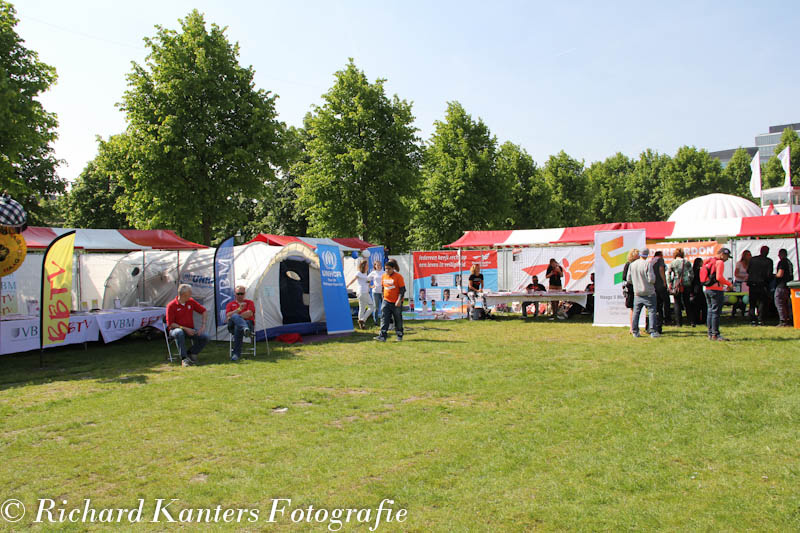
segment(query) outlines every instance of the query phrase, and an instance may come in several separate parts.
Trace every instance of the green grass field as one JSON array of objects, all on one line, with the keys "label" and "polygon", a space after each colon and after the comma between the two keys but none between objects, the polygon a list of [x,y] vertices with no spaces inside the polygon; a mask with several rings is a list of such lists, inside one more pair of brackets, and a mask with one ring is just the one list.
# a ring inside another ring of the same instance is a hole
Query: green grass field
[{"label": "green grass field", "polygon": [[[723,331],[733,342],[710,343],[703,328],[666,328],[663,339],[632,338],[622,329],[594,328],[584,319],[567,323],[511,318],[480,322],[408,322],[405,342],[375,343],[370,332],[306,346],[272,346],[272,354],[234,364],[227,362],[227,343],[211,343],[200,356],[202,365],[191,369],[166,363],[164,340],[129,339],[106,345],[46,351],[44,369],[39,369],[38,352],[0,358],[1,501],[14,497],[25,504],[28,514],[17,524],[0,523],[7,530],[191,530],[190,524],[150,523],[158,498],[179,499],[169,508],[175,518],[182,509],[257,509],[258,521],[204,525],[202,530],[325,531],[338,529],[332,521],[292,523],[290,512],[299,509],[373,508],[371,522],[358,523],[354,516],[339,531],[366,531],[375,525],[375,509],[383,499],[394,500],[393,511],[408,510],[405,522],[380,523],[376,531],[594,531],[598,530],[795,531],[800,527],[800,331],[787,328],[753,328],[723,320]],[[87,497],[93,509],[132,507],[144,498],[143,524],[33,524],[38,498],[52,498],[60,509],[82,508]],[[291,499],[275,522],[266,521],[276,498]]]}]

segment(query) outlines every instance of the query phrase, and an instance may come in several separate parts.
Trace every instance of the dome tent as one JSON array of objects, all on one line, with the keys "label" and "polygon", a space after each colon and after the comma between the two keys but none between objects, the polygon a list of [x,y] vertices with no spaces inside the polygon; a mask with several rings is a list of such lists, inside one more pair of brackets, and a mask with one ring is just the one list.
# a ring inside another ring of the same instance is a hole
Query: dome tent
[{"label": "dome tent", "polygon": [[689,200],[677,208],[667,220],[671,222],[704,221],[722,219],[736,219],[746,217],[757,217],[762,215],[761,208],[754,203],[744,198],[732,195],[714,193]]}]

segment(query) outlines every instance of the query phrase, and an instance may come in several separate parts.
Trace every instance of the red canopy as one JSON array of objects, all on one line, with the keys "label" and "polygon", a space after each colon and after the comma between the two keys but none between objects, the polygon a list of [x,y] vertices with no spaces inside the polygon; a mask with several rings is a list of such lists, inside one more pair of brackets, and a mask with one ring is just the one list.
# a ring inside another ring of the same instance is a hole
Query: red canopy
[{"label": "red canopy", "polygon": [[646,233],[646,238],[652,240],[661,240],[666,238],[673,232],[675,222],[636,222],[634,223],[612,223],[565,228],[561,238],[552,242],[557,244],[570,243],[584,244],[594,242],[594,231],[616,230],[639,229],[645,229]]},{"label": "red canopy", "polygon": [[25,240],[27,248],[46,248],[58,235],[51,229],[47,227],[28,226],[22,234]]},{"label": "red canopy", "polygon": [[258,235],[246,243],[244,244],[249,244],[253,242],[264,242],[270,245],[277,246],[284,246],[292,242],[303,242],[299,238],[291,236],[285,236],[270,234],[263,233],[259,233]]},{"label": "red canopy", "polygon": [[183,250],[208,248],[206,246],[186,240],[180,237],[173,230],[118,230],[122,235],[129,240],[142,246],[148,246],[154,249],[169,250]]},{"label": "red canopy", "polygon": [[351,248],[355,248],[359,250],[363,250],[375,246],[368,242],[358,238],[333,238],[334,241],[344,246]]},{"label": "red canopy", "polygon": [[754,217],[746,217],[742,218],[739,236],[759,236],[796,234],[800,233],[800,213],[791,213],[789,214]]},{"label": "red canopy", "polygon": [[456,241],[444,246],[453,248],[474,247],[490,247],[500,245],[511,236],[513,230],[501,230],[497,231],[466,231],[463,236]]},{"label": "red canopy", "polygon": [[[292,242],[301,242],[313,248],[317,248],[314,242],[318,239],[261,233],[246,243],[247,244],[258,241],[268,243],[266,244],[277,246],[283,246]],[[362,250],[374,246],[370,243],[357,238],[331,238],[330,240],[345,247],[353,249]]]}]

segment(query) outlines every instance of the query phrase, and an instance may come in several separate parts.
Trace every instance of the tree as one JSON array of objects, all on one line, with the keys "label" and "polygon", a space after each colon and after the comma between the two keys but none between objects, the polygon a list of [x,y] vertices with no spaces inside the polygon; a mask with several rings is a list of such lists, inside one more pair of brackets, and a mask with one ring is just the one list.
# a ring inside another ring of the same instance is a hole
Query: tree
[{"label": "tree", "polygon": [[56,168],[59,162],[54,156],[51,144],[56,138],[57,116],[46,111],[38,99],[56,80],[56,73],[54,68],[39,61],[37,53],[24,47],[23,41],[14,29],[18,22],[15,8],[7,2],[0,0],[0,190],[5,190],[25,207],[29,216],[29,224],[42,223],[48,216],[45,199],[64,192],[66,183],[57,177]]},{"label": "tree", "polygon": [[630,215],[631,221],[656,221],[665,220],[661,204],[663,178],[662,173],[666,165],[670,159],[668,155],[662,154],[648,149],[641,153],[638,161],[634,164],[634,168],[626,185],[626,191],[630,204]]},{"label": "tree", "polygon": [[307,160],[299,162],[293,169],[299,182],[299,206],[307,212],[310,234],[317,236],[359,236],[367,240],[380,243],[396,252],[404,246],[409,217],[408,200],[418,181],[419,150],[411,104],[395,95],[391,100],[386,96],[383,78],[371,83],[351,58],[345,68],[335,73],[334,85],[323,95],[324,105],[315,107],[305,121]]},{"label": "tree", "polygon": [[630,202],[626,188],[634,168],[634,163],[626,156],[619,152],[603,161],[593,163],[586,172],[589,181],[590,193],[590,210],[596,223],[628,222],[630,215]]},{"label": "tree", "polygon": [[540,170],[533,159],[525,150],[513,143],[508,141],[502,144],[497,154],[497,172],[499,176],[503,176],[502,182],[511,184],[511,206],[510,215],[506,227],[517,229],[530,229],[551,227],[554,213],[552,199],[552,191],[544,179]]},{"label": "tree", "polygon": [[553,202],[556,210],[554,222],[556,226],[573,226],[589,224],[593,222],[592,215],[588,210],[589,202],[589,183],[585,173],[583,162],[572,158],[562,150],[556,155],[549,158],[543,169],[543,177],[553,192]]},{"label": "tree", "polygon": [[677,152],[666,164],[663,171],[663,190],[661,204],[663,214],[668,216],[684,202],[697,197],[713,193],[733,193],[733,184],[728,182],[723,174],[719,160],[711,157],[706,150],[699,150],[694,147],[682,146]]},{"label": "tree", "polygon": [[274,178],[273,165],[278,158],[283,125],[276,120],[275,96],[254,88],[252,67],[244,68],[238,64],[239,46],[228,43],[223,30],[214,23],[208,32],[203,16],[196,10],[180,21],[181,33],[158,26],[156,37],[145,41],[150,50],[144,66],[134,64],[128,79],[128,88],[120,105],[126,115],[131,146],[131,169],[119,174],[126,193],[118,199],[117,209],[125,212],[129,221],[141,228],[169,226],[179,230],[184,237],[210,244],[214,228],[228,224],[243,225],[246,221],[246,213],[239,209],[240,198],[260,198]]},{"label": "tree", "polygon": [[129,171],[130,165],[127,161],[130,152],[129,139],[125,134],[111,136],[107,142],[98,137],[98,153],[93,160],[89,162],[70,190],[69,194],[64,197],[63,212],[65,222],[69,227],[88,228],[129,228],[125,215],[115,210],[114,206],[118,198],[124,194],[120,173]]},{"label": "tree", "polygon": [[790,158],[791,180],[793,185],[800,184],[800,178],[795,176],[800,172],[800,139],[795,131],[791,127],[787,127],[782,134],[780,142],[775,149],[775,155],[769,159],[766,163],[763,175],[763,188],[779,187],[783,185],[785,181],[785,172],[777,156],[782,150],[788,146],[790,147]]},{"label": "tree", "polygon": [[460,237],[465,230],[486,230],[504,228],[511,211],[511,195],[512,185],[508,176],[497,171],[497,141],[482,120],[474,121],[459,102],[449,102],[444,121],[435,121],[435,130],[424,151],[421,188],[417,196],[413,212],[412,237],[415,245],[420,248],[435,249]]},{"label": "tree", "polygon": [[732,186],[732,194],[749,199],[759,204],[759,201],[751,196],[750,191],[750,182],[752,174],[750,165],[753,157],[746,150],[740,147],[734,153],[727,165],[723,170],[724,180]]}]

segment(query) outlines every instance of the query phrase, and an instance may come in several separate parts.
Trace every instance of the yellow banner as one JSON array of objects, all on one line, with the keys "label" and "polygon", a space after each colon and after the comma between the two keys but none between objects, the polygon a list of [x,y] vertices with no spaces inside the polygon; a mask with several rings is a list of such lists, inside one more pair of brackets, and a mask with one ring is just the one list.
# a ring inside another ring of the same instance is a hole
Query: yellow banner
[{"label": "yellow banner", "polygon": [[41,347],[62,343],[65,339],[69,330],[73,265],[73,255],[75,231],[63,235],[52,242],[48,248],[44,258],[42,283],[41,320]]}]

